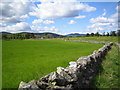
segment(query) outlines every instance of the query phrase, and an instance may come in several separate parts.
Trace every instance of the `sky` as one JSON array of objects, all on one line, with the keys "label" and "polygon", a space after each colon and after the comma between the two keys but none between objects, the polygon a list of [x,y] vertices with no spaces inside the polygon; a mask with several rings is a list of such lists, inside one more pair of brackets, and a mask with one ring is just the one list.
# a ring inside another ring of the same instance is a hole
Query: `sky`
[{"label": "sky", "polygon": [[78,0],[53,0],[5,0],[1,2],[0,3],[0,13],[1,11],[0,20],[0,31],[11,32],[11,33],[26,32],[31,32],[38,33],[49,32],[61,34],[63,35],[71,33],[81,33],[79,34],[94,33],[98,32],[101,33],[105,32],[116,31],[118,28],[118,10],[119,6],[117,2],[81,2]]}]

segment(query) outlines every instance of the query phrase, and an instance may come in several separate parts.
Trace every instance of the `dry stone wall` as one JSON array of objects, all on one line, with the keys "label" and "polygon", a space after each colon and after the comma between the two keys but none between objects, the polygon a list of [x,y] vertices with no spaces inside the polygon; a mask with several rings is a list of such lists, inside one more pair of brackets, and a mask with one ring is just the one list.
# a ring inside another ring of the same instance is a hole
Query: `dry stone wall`
[{"label": "dry stone wall", "polygon": [[44,76],[46,77],[43,77],[38,80],[33,80],[27,83],[23,82],[21,82],[18,89],[21,90],[51,90],[79,90],[81,88],[88,88],[90,85],[92,81],[95,76],[99,71],[99,68],[101,63],[103,59],[107,53],[111,48],[111,46],[114,44],[111,42],[109,43],[108,43],[98,50],[93,52],[94,53],[88,56],[82,57],[81,57],[75,62],[69,62],[70,65],[69,66],[65,68],[61,67],[57,67],[57,71],[55,72],[49,73],[51,74]]},{"label": "dry stone wall", "polygon": [[79,42],[83,42],[94,43],[106,43],[106,44],[111,42],[107,41],[97,41],[85,40],[77,40],[65,39],[43,39],[46,40],[58,40],[69,41],[73,41],[77,42],[75,41]]}]

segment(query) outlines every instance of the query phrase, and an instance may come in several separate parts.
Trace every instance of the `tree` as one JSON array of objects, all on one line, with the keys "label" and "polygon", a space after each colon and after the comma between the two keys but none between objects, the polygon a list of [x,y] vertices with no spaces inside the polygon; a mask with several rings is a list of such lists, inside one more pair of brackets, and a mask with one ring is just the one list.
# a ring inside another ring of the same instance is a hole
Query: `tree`
[{"label": "tree", "polygon": [[34,33],[30,33],[30,38],[35,38]]},{"label": "tree", "polygon": [[98,32],[94,35],[96,36],[100,36],[99,32]]},{"label": "tree", "polygon": [[117,36],[120,36],[120,30],[117,30]]},{"label": "tree", "polygon": [[7,35],[7,34],[2,34],[2,39],[6,40],[7,38],[8,40]]},{"label": "tree", "polygon": [[116,31],[111,31],[110,35],[113,36],[117,36],[116,33]]},{"label": "tree", "polygon": [[46,37],[48,38],[52,38],[52,35],[51,34],[47,34]]},{"label": "tree", "polygon": [[12,39],[11,36],[11,34],[7,34],[7,39],[10,39],[8,40]]},{"label": "tree", "polygon": [[61,36],[60,34],[59,38],[63,38],[62,34]]},{"label": "tree", "polygon": [[88,33],[85,35],[88,37],[91,35]]},{"label": "tree", "polygon": [[107,32],[106,36],[110,36],[111,35]]},{"label": "tree", "polygon": [[68,38],[72,38],[72,36],[68,36]]},{"label": "tree", "polygon": [[94,33],[91,33],[91,36],[94,36]]},{"label": "tree", "polygon": [[79,35],[75,36],[78,37],[82,37]]},{"label": "tree", "polygon": [[39,39],[43,36],[37,35],[35,35],[36,40],[37,39]]},{"label": "tree", "polygon": [[105,36],[105,32],[103,32],[103,36]]}]

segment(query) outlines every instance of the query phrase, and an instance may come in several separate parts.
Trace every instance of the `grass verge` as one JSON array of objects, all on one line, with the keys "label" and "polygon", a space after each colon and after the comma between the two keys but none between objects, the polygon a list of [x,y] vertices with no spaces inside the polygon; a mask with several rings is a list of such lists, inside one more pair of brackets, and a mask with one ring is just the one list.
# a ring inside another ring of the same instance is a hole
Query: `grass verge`
[{"label": "grass verge", "polygon": [[110,50],[105,58],[105,60],[103,60],[100,70],[100,72],[96,77],[94,80],[92,85],[90,86],[93,88],[120,88],[120,84],[119,79],[120,81],[120,75],[119,71],[120,67],[120,63],[119,58],[120,58],[119,54],[120,52],[118,51],[119,49],[117,45],[112,46],[112,49]]}]

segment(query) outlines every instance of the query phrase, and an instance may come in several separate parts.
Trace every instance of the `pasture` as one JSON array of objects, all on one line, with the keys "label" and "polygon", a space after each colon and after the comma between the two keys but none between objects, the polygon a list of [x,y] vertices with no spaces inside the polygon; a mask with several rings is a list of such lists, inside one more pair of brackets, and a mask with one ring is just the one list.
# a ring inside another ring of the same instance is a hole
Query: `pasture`
[{"label": "pasture", "polygon": [[3,88],[17,88],[21,80],[27,82],[34,79],[38,79],[43,76],[48,74],[51,72],[55,71],[57,66],[58,68],[59,66],[63,67],[66,67],[70,61],[76,61],[79,57],[84,56],[86,56],[92,53],[93,51],[98,49],[102,47],[103,45],[104,44],[86,43],[80,42],[64,41],[46,40],[39,40],[41,41],[33,40],[14,40],[4,41],[3,39],[2,46],[2,50],[3,48],[2,55],[2,77],[2,84]]}]

